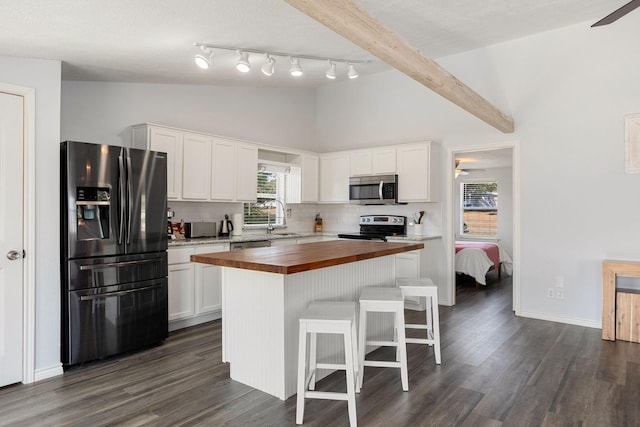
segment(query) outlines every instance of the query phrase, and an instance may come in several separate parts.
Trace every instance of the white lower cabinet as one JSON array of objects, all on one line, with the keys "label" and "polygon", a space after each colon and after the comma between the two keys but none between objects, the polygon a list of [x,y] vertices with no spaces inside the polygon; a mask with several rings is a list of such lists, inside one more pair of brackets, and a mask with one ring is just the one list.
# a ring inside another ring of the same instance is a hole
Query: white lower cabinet
[{"label": "white lower cabinet", "polygon": [[[196,307],[196,314],[202,314],[209,313],[221,310],[221,267],[199,263],[195,263],[195,279]],[[195,253],[199,254],[229,251],[229,244],[218,244],[216,245],[209,245],[196,248]]]},{"label": "white lower cabinet", "polygon": [[[420,277],[420,253],[419,249],[414,251],[401,253],[396,255],[396,278],[416,278]],[[420,305],[420,297],[406,297],[405,299],[407,308],[413,308],[412,305]]]},{"label": "white lower cabinet", "polygon": [[203,246],[172,248],[168,248],[168,298],[170,330],[175,330],[220,318],[221,314],[221,267],[190,262],[190,255],[197,254],[229,251],[229,244],[216,244]]}]

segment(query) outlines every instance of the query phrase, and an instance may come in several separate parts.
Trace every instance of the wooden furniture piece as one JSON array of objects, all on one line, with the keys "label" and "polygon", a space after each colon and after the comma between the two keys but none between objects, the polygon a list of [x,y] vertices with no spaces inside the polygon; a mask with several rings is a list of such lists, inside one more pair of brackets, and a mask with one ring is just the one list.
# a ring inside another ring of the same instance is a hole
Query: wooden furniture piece
[{"label": "wooden furniture piece", "polygon": [[616,339],[640,343],[640,290],[621,288],[617,287],[616,280],[618,276],[629,277],[640,277],[640,262],[605,260],[603,264],[603,306],[602,339],[615,341]]},{"label": "wooden furniture piece", "polygon": [[[298,329],[300,317],[310,302],[317,300],[356,301],[362,289],[371,286],[386,287],[395,285],[395,254],[424,248],[424,243],[394,243],[370,241],[340,240],[264,248],[257,248],[221,253],[191,255],[191,261],[222,266],[222,357],[224,362],[229,362],[230,378],[285,400],[297,392]],[[343,344],[329,336],[319,336],[317,349],[319,358],[345,357]],[[371,316],[369,329],[371,334],[384,333],[392,328],[387,319]],[[332,372],[324,369],[318,380]]]},{"label": "wooden furniture piece", "polygon": [[[360,305],[359,326],[359,337],[358,353],[359,357],[357,390],[362,387],[365,366],[378,367],[388,367],[399,368],[401,372],[401,379],[403,391],[408,391],[408,377],[405,332],[404,309],[404,299],[400,288],[380,287],[369,287],[362,290],[359,300]],[[367,316],[370,312],[394,314],[394,341],[367,339]],[[397,361],[383,361],[365,360],[366,345],[377,347],[384,346],[392,346],[397,348]]]},{"label": "wooden furniture piece", "polygon": [[[357,365],[356,303],[350,302],[317,301],[310,304],[299,320],[298,359],[296,424],[303,424],[305,399],[347,400],[348,404],[348,409],[350,425],[355,427],[357,423],[355,393],[356,393]],[[344,345],[344,363],[317,363],[317,337],[318,333],[323,334],[341,335]],[[345,370],[346,378],[346,393],[337,392],[315,391],[316,375],[316,369]],[[309,360],[307,373],[307,336],[309,336]]]},{"label": "wooden furniture piece", "polygon": [[407,343],[425,344],[434,347],[434,353],[436,364],[441,364],[441,351],[439,321],[438,296],[438,287],[434,284],[430,278],[398,278],[396,281],[397,286],[402,290],[403,297],[424,297],[426,300],[426,324],[405,324],[405,329],[412,329],[425,330],[426,334],[426,338],[406,338]]}]

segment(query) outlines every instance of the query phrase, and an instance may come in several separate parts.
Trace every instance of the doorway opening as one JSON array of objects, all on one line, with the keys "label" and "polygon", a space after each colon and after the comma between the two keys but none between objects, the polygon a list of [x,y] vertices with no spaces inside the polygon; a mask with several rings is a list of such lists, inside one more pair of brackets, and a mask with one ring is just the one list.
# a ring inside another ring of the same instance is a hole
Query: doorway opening
[{"label": "doorway opening", "polygon": [[446,179],[448,202],[446,208],[448,233],[446,233],[445,246],[447,254],[447,304],[456,305],[456,278],[470,281],[480,287],[499,278],[509,277],[513,285],[513,309],[518,315],[520,296],[519,267],[520,237],[520,209],[519,146],[517,142],[510,142],[476,146],[457,147],[448,149]]}]

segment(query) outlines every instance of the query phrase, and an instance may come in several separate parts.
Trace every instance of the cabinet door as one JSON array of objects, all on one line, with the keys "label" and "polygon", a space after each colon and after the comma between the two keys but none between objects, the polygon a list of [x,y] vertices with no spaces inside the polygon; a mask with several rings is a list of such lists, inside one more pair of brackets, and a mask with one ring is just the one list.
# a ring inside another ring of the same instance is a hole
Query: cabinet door
[{"label": "cabinet door", "polygon": [[195,298],[194,291],[193,268],[192,263],[185,263],[181,264],[168,265],[168,299],[169,321],[181,319],[193,316],[195,313]]},{"label": "cabinet door", "polygon": [[[215,311],[221,309],[221,267],[217,266],[209,265],[194,262],[195,270],[196,309],[196,314],[203,314]],[[196,248],[196,254],[223,252],[229,250],[229,245],[220,244],[218,245],[210,245]]]},{"label": "cabinet door", "polygon": [[323,156],[320,159],[320,171],[319,175],[320,179],[320,202],[331,203],[348,203],[349,199],[349,174],[350,158],[348,153],[342,153]]},{"label": "cabinet door", "polygon": [[246,202],[255,202],[257,199],[257,175],[258,149],[254,146],[238,144],[236,153],[237,157],[236,166],[237,175],[236,188],[236,200]]},{"label": "cabinet door", "polygon": [[302,174],[301,183],[302,189],[301,200],[303,203],[314,202],[314,203],[318,201],[318,184],[319,162],[318,156],[302,155],[302,168],[301,172]]},{"label": "cabinet door", "polygon": [[207,200],[210,195],[210,181],[212,150],[212,142],[210,138],[203,135],[186,133],[185,132],[183,144],[183,170],[182,195],[183,199]]},{"label": "cabinet door", "polygon": [[211,199],[216,200],[233,201],[235,196],[236,168],[235,145],[234,141],[227,140],[220,138],[213,138],[212,143],[212,153],[211,188]]},{"label": "cabinet door", "polygon": [[372,175],[372,150],[358,150],[350,153],[350,175],[353,176]]},{"label": "cabinet door", "polygon": [[396,149],[391,147],[389,148],[383,148],[373,149],[371,157],[372,162],[371,164],[372,174],[396,174]]},{"label": "cabinet door", "polygon": [[[396,278],[418,278],[420,275],[420,255],[419,251],[413,251],[402,253],[396,255]],[[404,300],[417,304],[420,302],[419,297],[412,297],[408,296]]]},{"label": "cabinet door", "polygon": [[437,159],[433,152],[433,146],[429,143],[400,147],[397,148],[397,164],[399,199],[400,202],[426,202],[437,201],[437,187],[438,183],[434,182],[437,176],[437,170],[435,167]]},{"label": "cabinet door", "polygon": [[182,195],[182,176],[183,154],[183,132],[159,127],[149,126],[149,149],[154,151],[167,152],[167,199],[181,199]]}]

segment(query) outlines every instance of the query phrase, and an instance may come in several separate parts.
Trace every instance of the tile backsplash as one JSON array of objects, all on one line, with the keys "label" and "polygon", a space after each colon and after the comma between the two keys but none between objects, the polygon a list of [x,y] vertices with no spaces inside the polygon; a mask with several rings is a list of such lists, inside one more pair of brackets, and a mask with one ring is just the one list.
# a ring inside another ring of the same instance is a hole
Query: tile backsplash
[{"label": "tile backsplash", "polygon": [[[315,217],[318,212],[323,219],[323,232],[355,232],[359,230],[358,222],[360,215],[378,214],[399,215],[406,216],[410,222],[414,213],[422,210],[426,211],[423,220],[423,234],[433,234],[440,235],[442,226],[442,208],[441,203],[413,203],[405,205],[394,205],[366,206],[346,204],[290,204],[286,207],[291,210],[291,217],[287,217],[287,230],[291,232],[313,232]],[[176,213],[172,222],[187,221],[209,221],[218,222],[223,219],[225,214],[230,215],[242,212],[242,203],[220,203],[169,201],[168,206]],[[256,230],[261,234],[265,230]]]}]

